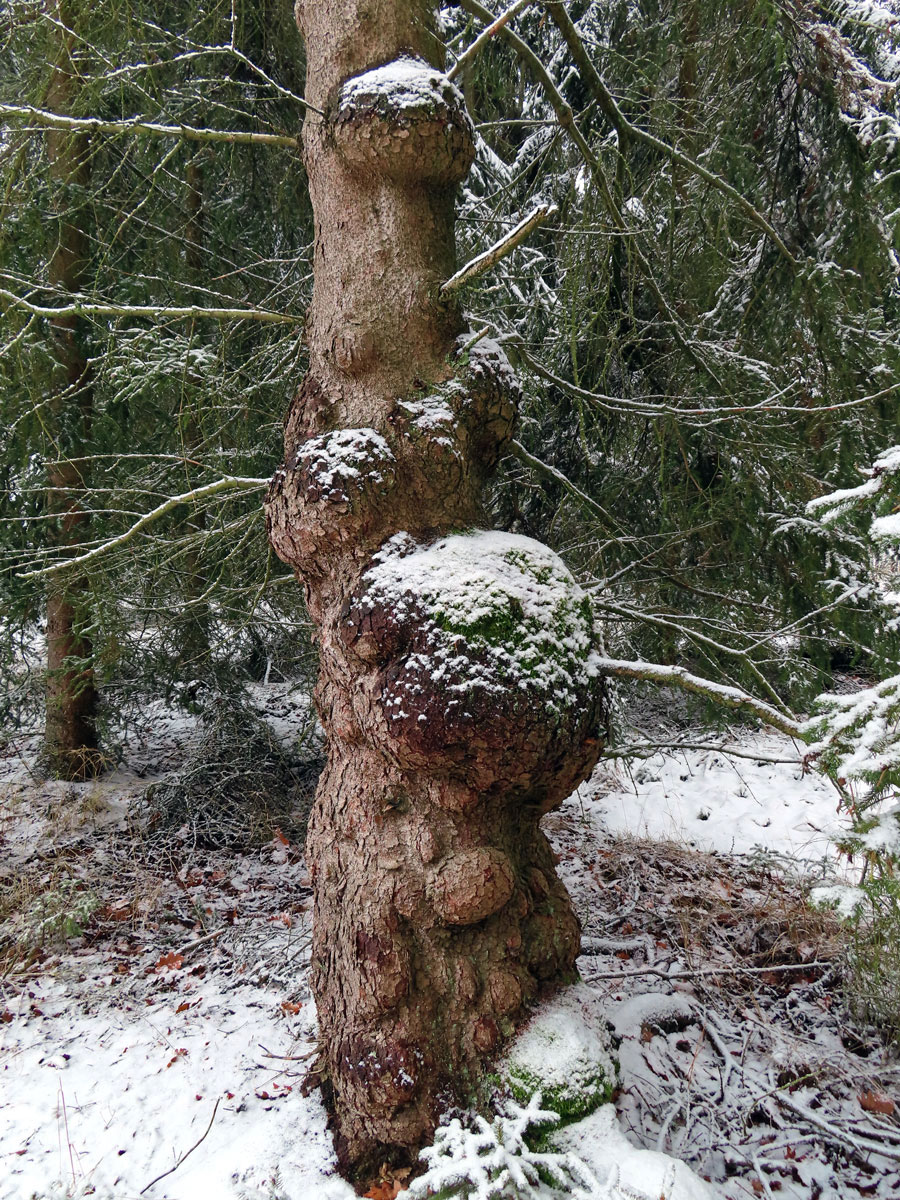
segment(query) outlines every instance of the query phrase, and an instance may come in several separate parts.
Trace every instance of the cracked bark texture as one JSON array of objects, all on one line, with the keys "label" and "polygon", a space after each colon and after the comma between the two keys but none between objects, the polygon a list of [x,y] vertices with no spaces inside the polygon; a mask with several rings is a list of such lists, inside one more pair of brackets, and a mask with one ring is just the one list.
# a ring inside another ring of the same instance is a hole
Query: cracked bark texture
[{"label": "cracked bark texture", "polygon": [[[438,286],[455,271],[454,194],[474,159],[474,132],[461,96],[442,76],[443,50],[430,0],[298,0],[297,17],[307,45],[307,99],[327,115],[308,114],[302,139],[316,221],[314,296],[308,323],[309,368],[286,421],[285,462],[273,480],[267,502],[270,537],[278,554],[298,572],[318,634],[321,665],[315,700],[330,743],[308,834],[307,857],[315,889],[313,984],[339,1158],[349,1174],[363,1175],[387,1161],[412,1162],[447,1105],[474,1096],[483,1069],[544,987],[572,977],[581,931],[538,821],[590,772],[596,760],[603,702],[597,681],[578,676],[565,693],[505,677],[503,637],[520,638],[518,600],[508,600],[508,621],[456,626],[441,612],[441,597],[404,589],[404,558],[430,548],[439,563],[464,541],[451,531],[483,528],[482,489],[514,427],[518,392],[500,347],[481,345],[469,352],[457,302],[440,300]],[[520,564],[536,597],[553,567],[534,563],[514,545],[501,566],[513,574]],[[576,596],[565,619],[584,641]],[[483,560],[490,575],[491,535],[484,535]]]}]

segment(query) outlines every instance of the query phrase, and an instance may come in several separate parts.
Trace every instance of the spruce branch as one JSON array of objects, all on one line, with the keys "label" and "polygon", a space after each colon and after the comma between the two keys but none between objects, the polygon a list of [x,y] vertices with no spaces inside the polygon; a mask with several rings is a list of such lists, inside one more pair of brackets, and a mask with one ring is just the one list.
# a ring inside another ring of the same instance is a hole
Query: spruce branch
[{"label": "spruce branch", "polygon": [[734,710],[743,711],[755,716],[765,724],[805,743],[809,741],[809,735],[804,725],[786,715],[767,703],[736,687],[720,684],[692,674],[680,666],[648,663],[643,661],[626,661],[600,657],[594,661],[599,675],[639,680],[676,688],[703,696],[715,704]]},{"label": "spruce branch", "polygon": [[749,650],[727,645],[681,623],[612,602],[599,600],[594,603],[604,611],[620,617],[668,629],[720,653],[740,659],[778,706],[789,714],[781,699],[750,656]]},{"label": "spruce branch", "polygon": [[[627,223],[613,195],[597,155],[592,150],[576,121],[572,108],[564,99],[541,60],[528,44],[506,24],[498,31],[528,66],[543,89],[560,125],[572,139],[589,170],[617,232],[621,235],[629,234]],[[669,325],[674,340],[684,354],[724,392],[725,386],[719,376],[699,352],[693,347],[680,319],[673,310],[656,280],[646,256],[634,241],[633,253],[659,309],[660,313]],[[489,24],[495,21],[495,15],[477,0],[458,0],[461,8]]]},{"label": "spruce branch", "polygon": [[223,320],[255,320],[267,323],[290,324],[302,324],[303,317],[254,309],[222,308],[207,308],[195,305],[178,307],[107,304],[77,301],[65,306],[41,306],[0,287],[0,299],[13,306],[22,308],[35,316],[56,320],[73,317],[98,316],[123,316],[174,319],[191,318],[203,318]]},{"label": "spruce branch", "polygon": [[577,29],[564,4],[556,0],[544,0],[544,5],[563,36],[582,75],[592,92],[601,110],[624,142],[629,139],[642,143],[665,155],[673,162],[696,175],[734,201],[752,224],[762,231],[772,242],[784,258],[793,266],[797,265],[796,260],[778,233],[762,213],[722,176],[710,170],[673,146],[629,121],[621,109],[588,55]]},{"label": "spruce branch", "polygon": [[568,492],[583,504],[609,527],[621,527],[606,510],[576,485],[561,471],[533,455],[518,441],[513,441],[509,447],[510,452],[521,462],[539,474],[558,483]]},{"label": "spruce branch", "polygon": [[0,118],[17,118],[30,121],[39,129],[53,128],[75,132],[95,132],[115,134],[137,133],[155,137],[173,137],[207,143],[263,145],[299,150],[299,139],[288,135],[235,130],[214,130],[185,125],[169,125],[137,119],[114,121],[91,117],[85,118],[72,117],[31,106],[0,104]]},{"label": "spruce branch", "polygon": [[486,43],[517,15],[532,4],[535,0],[518,0],[499,16],[485,29],[476,38],[458,59],[447,74],[447,79],[453,81],[474,59]]},{"label": "spruce branch", "polygon": [[22,579],[44,578],[55,575],[75,567],[81,567],[112,551],[129,543],[141,532],[180,505],[199,501],[223,492],[259,489],[268,486],[269,479],[226,476],[214,482],[169,498],[154,509],[140,517],[128,530],[81,555],[56,562],[47,567],[20,573],[15,577]]},{"label": "spruce branch", "polygon": [[445,296],[450,294],[480,275],[484,273],[510,254],[538,227],[558,212],[556,205],[539,205],[512,230],[486,250],[466,264],[441,286],[440,293]]}]

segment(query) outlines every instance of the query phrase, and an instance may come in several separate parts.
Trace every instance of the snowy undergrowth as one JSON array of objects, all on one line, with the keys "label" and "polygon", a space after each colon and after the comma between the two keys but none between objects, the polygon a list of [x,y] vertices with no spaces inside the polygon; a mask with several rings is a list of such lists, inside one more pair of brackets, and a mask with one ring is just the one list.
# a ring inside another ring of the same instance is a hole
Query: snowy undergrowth
[{"label": "snowy undergrowth", "polygon": [[[311,896],[297,848],[277,840],[251,853],[185,852],[181,858],[146,862],[123,821],[130,798],[153,774],[174,768],[192,729],[154,711],[119,773],[90,786],[31,783],[24,763],[9,759],[0,810],[0,862],[7,877],[39,883],[46,873],[70,880],[99,901],[81,936],[44,946],[35,957],[0,969],[0,1199],[41,1200],[88,1193],[103,1200],[351,1200],[354,1193],[339,1177],[319,1093],[301,1095],[302,1082],[315,1050],[315,1018],[308,989]],[[767,1186],[780,1200],[845,1200],[858,1194],[888,1200],[900,1191],[900,1126],[890,1105],[900,1089],[900,1072],[875,1034],[846,1015],[832,920],[803,906],[794,885],[757,856],[714,855],[635,839],[624,824],[629,796],[638,833],[658,803],[661,782],[678,789],[685,834],[715,826],[696,817],[696,806],[718,803],[735,820],[744,805],[740,846],[779,849],[793,815],[818,822],[834,815],[834,797],[819,791],[817,780],[763,761],[725,762],[702,775],[678,754],[663,758],[657,781],[626,774],[573,797],[545,823],[584,926],[582,995],[591,997],[589,1026],[601,1049],[606,1018],[614,1027],[612,1054],[621,1065],[613,1101],[562,1127],[542,1125],[520,1143],[531,1154],[574,1155],[584,1167],[565,1186],[585,1188],[586,1170],[614,1198],[745,1200]],[[485,1156],[516,1117],[499,1086],[497,1109],[483,1115],[490,1137]],[[576,1025],[554,1020],[552,1005],[533,1026],[549,1019],[559,1053]],[[609,836],[611,783],[621,790],[619,836]],[[453,1138],[444,1132],[434,1148],[431,1166],[446,1165]],[[542,1200],[563,1194],[549,1176],[530,1183]],[[538,1073],[550,1084],[540,1106],[559,1104],[546,1058]],[[789,757],[790,743],[775,740],[758,749],[770,757]],[[461,1130],[488,1139],[484,1125],[456,1114]],[[279,727],[291,723],[279,696]]]}]

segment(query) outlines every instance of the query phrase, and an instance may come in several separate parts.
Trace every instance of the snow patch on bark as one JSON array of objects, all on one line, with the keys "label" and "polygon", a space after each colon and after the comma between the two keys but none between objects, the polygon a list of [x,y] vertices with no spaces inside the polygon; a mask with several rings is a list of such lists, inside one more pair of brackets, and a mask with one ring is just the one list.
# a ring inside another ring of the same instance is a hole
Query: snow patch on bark
[{"label": "snow patch on bark", "polygon": [[420,60],[407,55],[387,64],[351,78],[342,86],[339,103],[339,113],[358,107],[381,103],[393,109],[421,108],[438,98],[455,106],[464,106],[464,100],[458,88],[442,73]]},{"label": "snow patch on bark", "polygon": [[472,668],[463,681],[449,686],[465,690],[473,683],[504,694],[511,685],[548,694],[551,705],[577,701],[577,689],[587,676],[591,665],[593,622],[589,600],[556,553],[533,539],[496,531],[451,535],[425,547],[418,546],[405,534],[394,535],[377,555],[366,576],[368,604],[392,610],[399,621],[410,620],[423,611],[433,630],[429,656],[434,682],[442,683],[468,659]]},{"label": "snow patch on bark", "polygon": [[[394,461],[394,456],[384,438],[372,428],[340,430],[305,441],[298,452],[297,465],[305,465],[310,477],[322,491],[342,493],[342,483],[366,477],[376,484],[385,481],[381,467]],[[344,493],[342,499],[349,499]]]}]

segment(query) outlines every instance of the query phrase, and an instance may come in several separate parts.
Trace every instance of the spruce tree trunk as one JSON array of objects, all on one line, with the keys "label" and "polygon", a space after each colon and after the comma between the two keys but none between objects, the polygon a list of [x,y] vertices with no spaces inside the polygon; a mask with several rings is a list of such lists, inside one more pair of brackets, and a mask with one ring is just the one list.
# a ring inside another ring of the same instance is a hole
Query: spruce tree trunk
[{"label": "spruce tree trunk", "polygon": [[[186,553],[183,579],[185,610],[182,620],[180,654],[181,660],[194,675],[209,675],[209,644],[210,614],[209,605],[202,599],[209,586],[204,568],[202,551],[199,540],[206,527],[205,511],[201,510],[189,513],[184,523],[184,531],[198,540]],[[198,154],[188,163],[186,173],[185,263],[189,282],[196,285],[205,279],[206,257],[204,207],[204,180]],[[189,371],[188,379],[191,389],[189,412],[179,414],[183,435],[183,449],[186,459],[195,460],[202,448],[203,438],[201,415],[203,399],[201,391],[203,381],[194,371]],[[192,348],[204,338],[201,323],[192,317],[188,325],[188,344]],[[193,473],[188,466],[186,475]]]},{"label": "spruce tree trunk", "polygon": [[411,1162],[448,1104],[476,1096],[482,1070],[544,987],[573,976],[580,927],[537,822],[587,775],[597,758],[602,695],[590,672],[592,621],[587,601],[555,554],[529,539],[477,531],[485,522],[480,493],[515,423],[516,382],[498,345],[484,341],[467,348],[463,317],[438,289],[454,271],[454,192],[474,161],[474,132],[461,95],[442,75],[443,53],[431,0],[298,0],[297,13],[308,51],[307,98],[327,116],[309,115],[304,128],[305,157],[316,220],[314,296],[308,325],[310,364],[286,423],[285,459],[267,498],[271,541],[281,557],[297,569],[318,634],[322,666],[315,700],[329,740],[329,759],[319,785],[306,846],[315,892],[313,971],[326,1089],[333,1103],[338,1154],[350,1174],[364,1174],[386,1161]]},{"label": "spruce tree trunk", "polygon": [[[48,584],[46,633],[48,664],[44,756],[49,771],[60,778],[79,779],[95,774],[99,766],[95,720],[97,697],[91,663],[92,645],[83,629],[85,580],[64,575]],[[49,406],[53,458],[48,470],[47,505],[53,544],[62,555],[86,538],[88,517],[81,500],[86,485],[84,448],[90,433],[93,399],[90,366],[83,345],[83,327],[77,317],[61,317],[50,323],[57,371]],[[69,293],[81,292],[85,281],[88,253],[86,192],[90,178],[88,137],[51,129],[45,137],[51,177],[56,187],[57,240],[49,258],[49,285]],[[60,50],[51,74],[46,103],[52,112],[71,113],[80,82],[71,55],[71,16],[65,3],[58,4]]]}]

